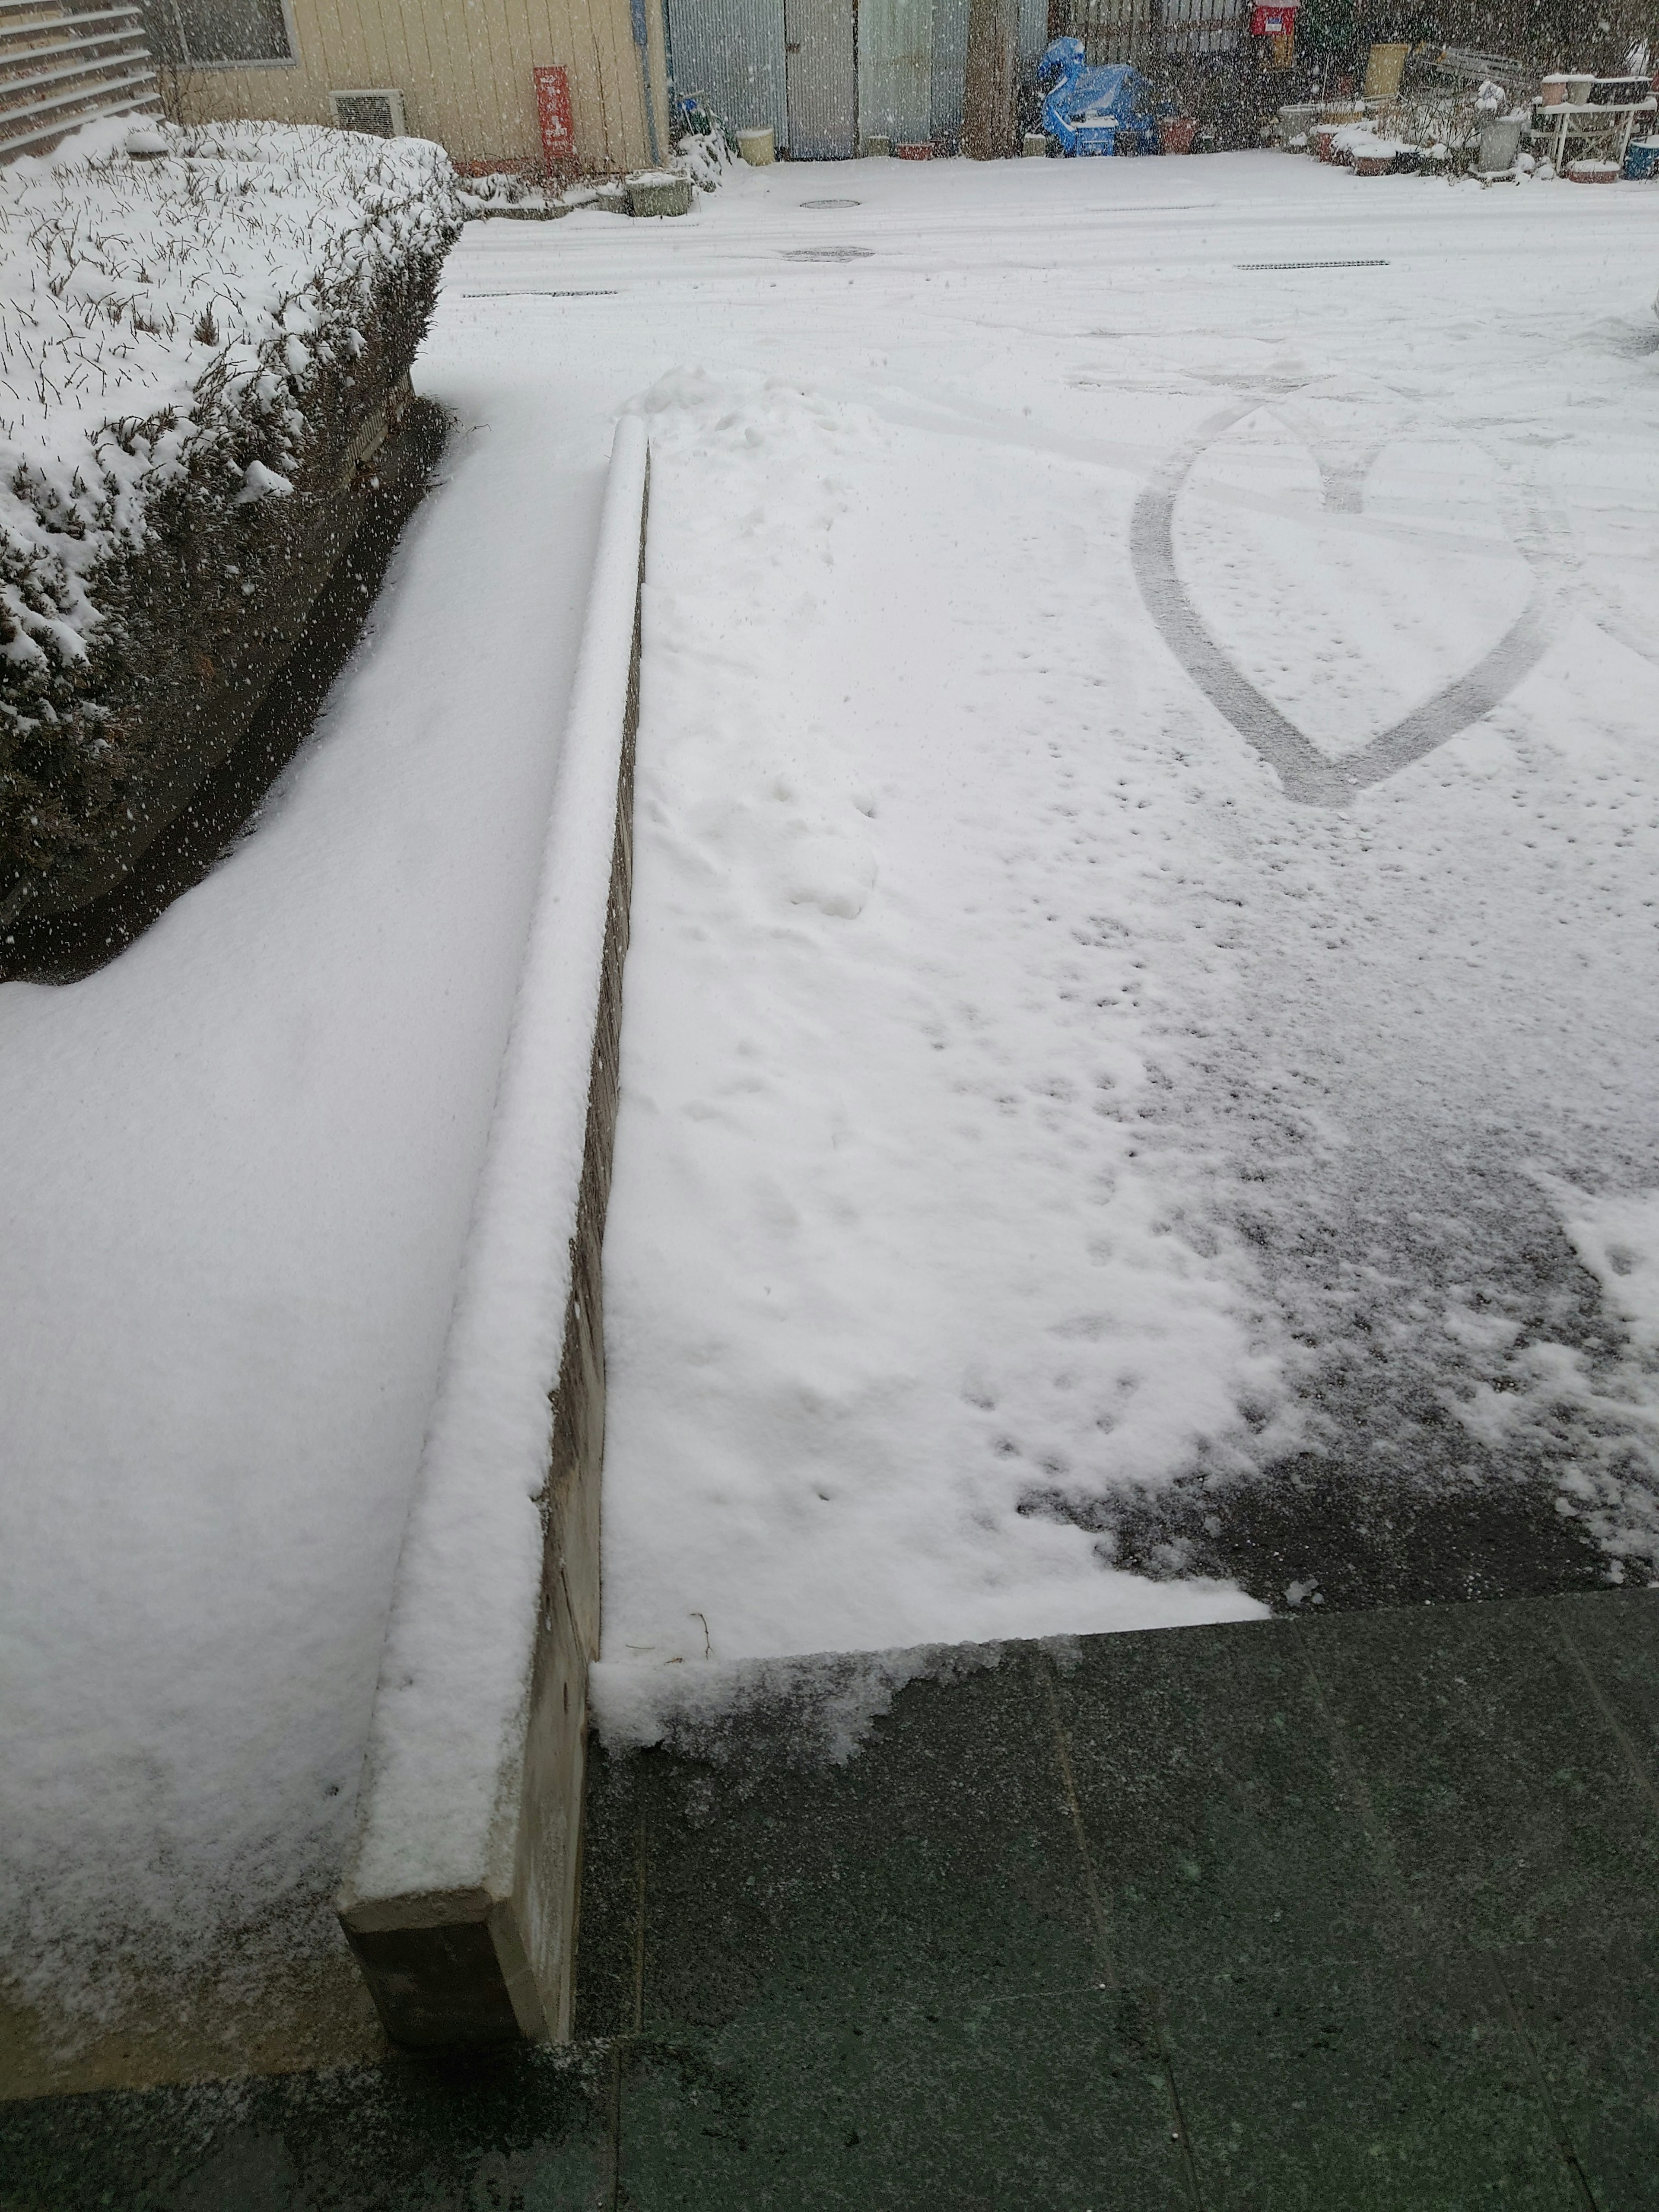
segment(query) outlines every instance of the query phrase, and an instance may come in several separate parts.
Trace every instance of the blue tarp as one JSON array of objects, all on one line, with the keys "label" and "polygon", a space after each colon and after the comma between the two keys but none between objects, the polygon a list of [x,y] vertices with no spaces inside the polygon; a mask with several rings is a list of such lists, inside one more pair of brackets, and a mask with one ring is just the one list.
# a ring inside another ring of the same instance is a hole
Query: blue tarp
[{"label": "blue tarp", "polygon": [[1125,63],[1085,68],[1084,43],[1074,36],[1055,40],[1044,52],[1038,71],[1039,86],[1056,77],[1042,104],[1042,128],[1058,141],[1064,155],[1110,155],[1126,140],[1148,154],[1159,151],[1158,119],[1151,86],[1137,70]]}]

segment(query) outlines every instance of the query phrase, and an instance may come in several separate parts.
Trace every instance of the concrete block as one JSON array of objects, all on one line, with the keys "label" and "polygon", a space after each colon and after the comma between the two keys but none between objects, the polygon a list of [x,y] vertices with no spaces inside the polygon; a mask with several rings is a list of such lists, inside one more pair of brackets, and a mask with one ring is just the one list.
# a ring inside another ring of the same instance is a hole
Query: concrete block
[{"label": "concrete block", "polygon": [[689,213],[692,203],[693,187],[690,179],[653,179],[629,184],[628,193],[631,212],[635,216],[679,216]]}]

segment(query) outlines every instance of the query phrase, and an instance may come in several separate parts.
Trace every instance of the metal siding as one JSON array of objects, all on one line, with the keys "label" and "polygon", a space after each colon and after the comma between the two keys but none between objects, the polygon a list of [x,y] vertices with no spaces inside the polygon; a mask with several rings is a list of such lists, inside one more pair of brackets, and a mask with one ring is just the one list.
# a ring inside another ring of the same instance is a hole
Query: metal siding
[{"label": "metal siding", "polygon": [[772,126],[779,149],[789,146],[783,0],[666,0],[677,98],[699,97],[731,131]]},{"label": "metal siding", "polygon": [[931,99],[932,136],[953,143],[959,137],[963,125],[969,8],[969,0],[933,0]]},{"label": "metal siding", "polygon": [[854,0],[786,0],[787,85],[791,156],[798,160],[850,158],[855,152],[857,101]]},{"label": "metal siding", "polygon": [[860,141],[884,135],[895,144],[924,142],[932,136],[933,0],[861,0],[858,19],[859,125]]},{"label": "metal siding", "polygon": [[1048,0],[1019,0],[1018,50],[1018,73],[1023,82],[1032,75],[1048,44]]}]

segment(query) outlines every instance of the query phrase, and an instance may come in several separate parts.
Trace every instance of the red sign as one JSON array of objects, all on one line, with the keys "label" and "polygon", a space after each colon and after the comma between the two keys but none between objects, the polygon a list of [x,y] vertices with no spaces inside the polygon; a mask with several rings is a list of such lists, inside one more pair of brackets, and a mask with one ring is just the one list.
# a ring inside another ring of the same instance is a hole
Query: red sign
[{"label": "red sign", "polygon": [[1252,9],[1251,35],[1279,37],[1293,33],[1299,0],[1280,0],[1280,4],[1256,5]]},{"label": "red sign", "polygon": [[533,70],[544,157],[550,170],[570,166],[575,158],[574,118],[568,71],[562,65],[535,67]]}]

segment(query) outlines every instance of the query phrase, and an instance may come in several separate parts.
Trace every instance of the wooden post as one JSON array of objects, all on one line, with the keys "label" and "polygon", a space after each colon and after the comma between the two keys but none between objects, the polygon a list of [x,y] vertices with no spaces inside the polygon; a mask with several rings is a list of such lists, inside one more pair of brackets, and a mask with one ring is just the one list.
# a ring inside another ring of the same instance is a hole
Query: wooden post
[{"label": "wooden post", "polygon": [[1018,15],[1018,0],[970,0],[964,92],[963,150],[973,159],[1000,159],[1013,155],[1017,83]]}]

